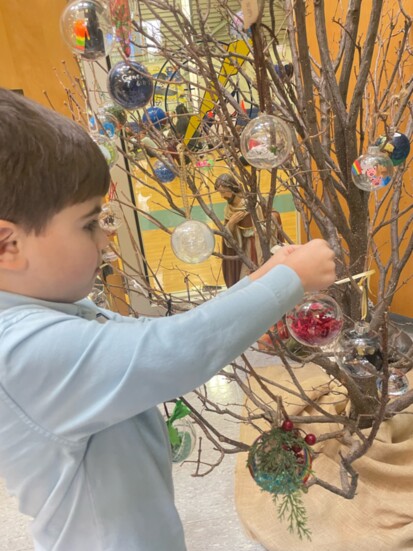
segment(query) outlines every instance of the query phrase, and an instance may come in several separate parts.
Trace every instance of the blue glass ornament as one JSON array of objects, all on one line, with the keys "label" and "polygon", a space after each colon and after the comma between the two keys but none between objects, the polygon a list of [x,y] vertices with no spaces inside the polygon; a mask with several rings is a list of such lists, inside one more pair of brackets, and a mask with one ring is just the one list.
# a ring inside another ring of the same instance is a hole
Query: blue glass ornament
[{"label": "blue glass ornament", "polygon": [[282,64],[282,69],[279,64],[274,65],[275,72],[276,72],[278,76],[282,79],[288,79],[292,77],[293,73],[293,66],[290,62],[286,64]]},{"label": "blue glass ornament", "polygon": [[121,61],[114,65],[110,71],[108,77],[108,91],[113,100],[126,109],[134,109],[143,108],[152,98],[154,88],[152,79],[146,68],[142,65],[136,62],[128,60],[129,61]]},{"label": "blue glass ornament", "polygon": [[160,107],[154,106],[147,109],[142,118],[142,122],[146,124],[150,123],[158,130],[162,128],[166,121],[167,117],[165,112]]},{"label": "blue glass ornament", "polygon": [[393,136],[390,139],[383,135],[379,137],[375,143],[375,145],[380,147],[381,151],[384,151],[388,153],[392,162],[393,166],[397,166],[405,161],[408,156],[410,152],[410,144],[409,140],[406,135],[398,132],[395,132]]},{"label": "blue glass ornament", "polygon": [[162,183],[168,183],[174,180],[176,176],[172,169],[166,164],[160,161],[157,161],[154,165],[154,173],[158,180]]}]

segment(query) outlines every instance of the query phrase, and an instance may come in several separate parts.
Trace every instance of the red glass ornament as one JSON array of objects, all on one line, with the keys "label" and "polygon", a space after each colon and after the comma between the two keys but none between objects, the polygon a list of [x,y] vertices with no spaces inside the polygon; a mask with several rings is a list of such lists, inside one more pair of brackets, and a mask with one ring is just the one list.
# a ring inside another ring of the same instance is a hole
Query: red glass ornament
[{"label": "red glass ornament", "polygon": [[291,311],[286,316],[286,321],[288,329],[293,338],[304,345],[317,347],[329,345],[337,338],[340,333],[343,326],[343,315],[340,307],[334,299],[327,295],[319,293],[311,296],[305,296],[303,300]]}]

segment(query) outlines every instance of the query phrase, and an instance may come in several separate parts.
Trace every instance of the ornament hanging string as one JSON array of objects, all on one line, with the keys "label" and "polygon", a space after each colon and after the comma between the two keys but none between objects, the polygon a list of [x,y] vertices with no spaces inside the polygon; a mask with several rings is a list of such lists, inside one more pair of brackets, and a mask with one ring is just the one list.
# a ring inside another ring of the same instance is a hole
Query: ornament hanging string
[{"label": "ornament hanging string", "polygon": [[110,10],[111,18],[116,30],[116,36],[118,41],[125,56],[125,57],[129,58],[131,53],[130,38],[132,27],[132,20],[129,5],[129,0],[110,0]]},{"label": "ornament hanging string", "polygon": [[185,217],[188,221],[190,218],[190,208],[188,199],[187,188],[187,172],[186,167],[184,150],[184,146],[181,144],[178,148],[179,155],[180,161],[180,187],[183,205],[185,213]]},{"label": "ornament hanging string", "polygon": [[115,183],[112,181],[111,181],[108,193],[108,200],[109,202],[113,201],[117,194],[116,190],[117,186],[117,183]]},{"label": "ornament hanging string", "polygon": [[[365,320],[367,316],[368,312],[368,292],[371,292],[370,283],[370,278],[375,272],[375,270],[371,270],[354,275],[350,278],[346,278],[336,281],[335,284],[338,285],[349,282],[353,280],[360,280],[357,284],[360,289],[361,293],[361,320]],[[367,283],[367,285],[364,284]]]}]

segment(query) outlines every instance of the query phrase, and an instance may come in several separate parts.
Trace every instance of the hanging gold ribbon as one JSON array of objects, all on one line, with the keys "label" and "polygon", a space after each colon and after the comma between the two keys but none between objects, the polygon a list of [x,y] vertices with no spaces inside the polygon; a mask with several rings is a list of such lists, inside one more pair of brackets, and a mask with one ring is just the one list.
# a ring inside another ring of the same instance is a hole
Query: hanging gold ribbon
[{"label": "hanging gold ribbon", "polygon": [[[336,281],[335,284],[338,285],[350,282],[354,280],[359,280],[357,284],[360,289],[361,293],[361,320],[365,320],[367,316],[368,310],[368,292],[371,292],[370,285],[370,278],[375,272],[375,270],[371,270],[354,275],[350,278],[346,278]],[[367,287],[365,284],[367,281]]]},{"label": "hanging gold ribbon", "polygon": [[190,218],[190,210],[188,198],[187,187],[187,172],[185,160],[185,147],[182,143],[177,147],[179,155],[180,161],[180,186],[183,205],[185,213],[185,217],[188,221]]}]

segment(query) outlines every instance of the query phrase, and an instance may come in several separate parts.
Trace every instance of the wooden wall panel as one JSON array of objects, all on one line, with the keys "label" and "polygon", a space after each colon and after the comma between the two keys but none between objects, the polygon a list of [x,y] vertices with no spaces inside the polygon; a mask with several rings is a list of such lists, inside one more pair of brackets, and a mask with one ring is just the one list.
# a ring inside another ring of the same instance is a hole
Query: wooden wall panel
[{"label": "wooden wall panel", "polygon": [[23,89],[25,95],[45,105],[49,105],[44,93],[45,89],[55,109],[60,112],[69,114],[64,104],[66,97],[64,88],[59,82],[54,69],[64,78],[64,69],[62,63],[64,60],[71,75],[78,75],[78,69],[71,52],[61,38],[59,24],[60,16],[66,5],[66,0],[32,0],[28,2],[22,2],[15,0],[0,0],[0,86],[13,89],[18,88]]}]

